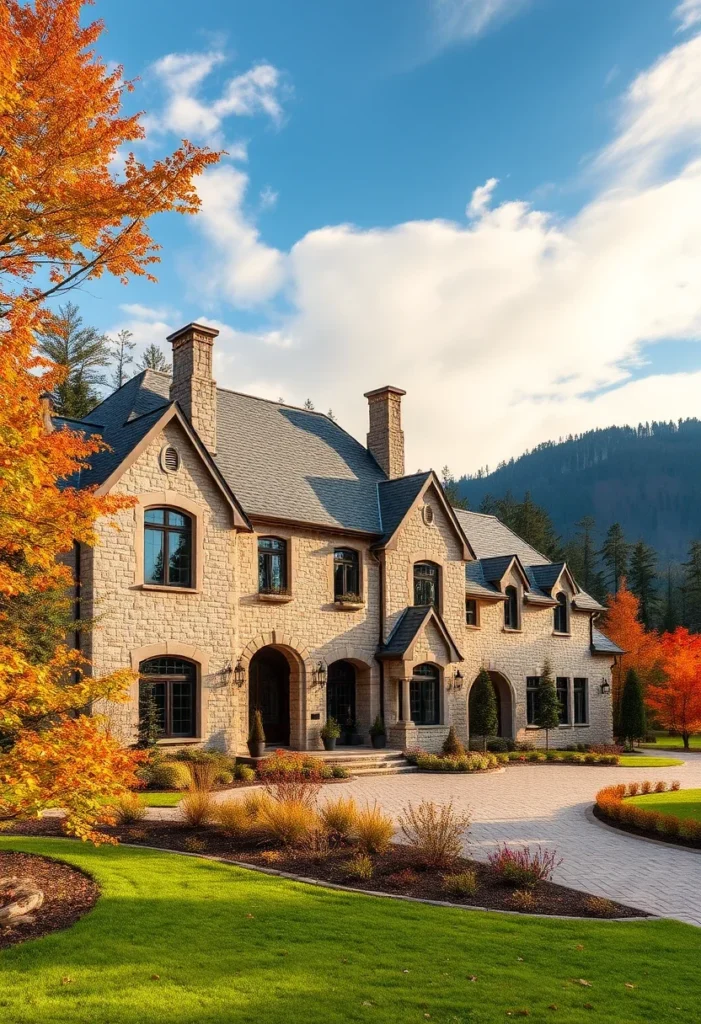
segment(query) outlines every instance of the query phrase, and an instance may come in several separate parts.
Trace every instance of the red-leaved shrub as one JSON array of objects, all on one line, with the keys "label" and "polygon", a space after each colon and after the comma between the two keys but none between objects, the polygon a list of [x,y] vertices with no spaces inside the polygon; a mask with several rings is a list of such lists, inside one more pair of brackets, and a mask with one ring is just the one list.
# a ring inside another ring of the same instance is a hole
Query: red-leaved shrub
[{"label": "red-leaved shrub", "polygon": [[557,858],[556,850],[549,851],[544,849],[539,845],[534,853],[527,847],[513,849],[504,845],[488,856],[489,864],[502,879],[507,884],[517,887],[532,887],[539,881],[549,881],[556,867],[563,861]]}]

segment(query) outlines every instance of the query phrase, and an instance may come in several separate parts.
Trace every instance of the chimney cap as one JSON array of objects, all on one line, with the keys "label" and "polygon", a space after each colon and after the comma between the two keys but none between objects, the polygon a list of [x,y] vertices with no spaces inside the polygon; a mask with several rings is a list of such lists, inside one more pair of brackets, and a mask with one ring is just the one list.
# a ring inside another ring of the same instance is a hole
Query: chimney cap
[{"label": "chimney cap", "polygon": [[397,396],[402,396],[406,395],[406,391],[391,385],[387,385],[364,393],[364,397],[369,398],[389,393],[399,395]]},{"label": "chimney cap", "polygon": [[207,335],[215,339],[219,334],[219,330],[215,328],[194,322],[191,322],[166,337],[166,341],[170,342],[174,342],[181,337],[193,331]]}]

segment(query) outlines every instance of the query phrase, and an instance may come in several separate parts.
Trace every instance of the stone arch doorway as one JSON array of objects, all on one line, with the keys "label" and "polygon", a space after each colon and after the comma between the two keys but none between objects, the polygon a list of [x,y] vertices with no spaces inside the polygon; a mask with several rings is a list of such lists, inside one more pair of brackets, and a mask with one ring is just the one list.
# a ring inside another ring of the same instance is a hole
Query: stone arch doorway
[{"label": "stone arch doorway", "polygon": [[[497,730],[497,736],[507,739],[514,739],[514,703],[511,685],[506,677],[501,673],[489,670],[488,674],[492,682],[496,696],[498,721]],[[471,706],[474,690],[474,682],[470,691],[468,707],[469,722],[472,720],[472,710]]]},{"label": "stone arch doorway", "polygon": [[249,724],[256,709],[261,711],[265,733],[266,743],[281,746],[290,745],[290,664],[285,655],[278,648],[266,646],[254,654],[249,664]]},{"label": "stone arch doorway", "polygon": [[334,717],[343,730],[356,720],[356,667],[349,661],[343,659],[331,663],[328,668],[326,696],[327,700],[327,717]]}]

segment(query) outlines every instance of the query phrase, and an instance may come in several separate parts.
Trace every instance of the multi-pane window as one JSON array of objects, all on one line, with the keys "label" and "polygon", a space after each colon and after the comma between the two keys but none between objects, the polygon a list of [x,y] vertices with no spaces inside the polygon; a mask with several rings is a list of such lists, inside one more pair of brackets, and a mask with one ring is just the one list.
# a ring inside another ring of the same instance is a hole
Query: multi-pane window
[{"label": "multi-pane window", "polygon": [[465,605],[465,619],[467,626],[478,626],[478,610],[477,601],[474,599],[466,598]]},{"label": "multi-pane window", "polygon": [[538,692],[540,684],[540,676],[529,676],[526,680],[526,698],[527,724],[532,725],[536,724],[538,704]]},{"label": "multi-pane window", "polygon": [[274,537],[261,537],[258,542],[259,582],[259,592],[265,594],[285,594],[287,590],[287,541]]},{"label": "multi-pane window", "polygon": [[556,686],[557,694],[560,706],[560,725],[569,725],[569,679],[566,677],[557,677],[556,682]]},{"label": "multi-pane window", "polygon": [[504,605],[504,628],[516,630],[520,628],[519,616],[518,593],[517,588],[513,586],[507,586],[505,591],[506,599]]},{"label": "multi-pane window", "polygon": [[439,671],[434,665],[425,664],[417,666],[414,670],[414,676],[410,683],[410,702],[411,720],[417,725],[434,725],[439,724]]},{"label": "multi-pane window", "polygon": [[358,550],[342,548],[335,548],[334,553],[334,596],[336,600],[346,597],[354,597],[360,600],[359,561]]},{"label": "multi-pane window", "polygon": [[192,521],[188,515],[170,508],[150,508],[144,512],[144,583],[151,584],[184,587],[192,587]]},{"label": "multi-pane window", "polygon": [[588,682],[586,678],[574,678],[573,683],[573,719],[575,725],[582,725],[588,723]]},{"label": "multi-pane window", "polygon": [[567,595],[561,592],[557,596],[557,606],[553,609],[554,621],[554,631],[557,633],[569,633],[569,613]]},{"label": "multi-pane window", "polygon": [[139,687],[139,709],[142,728],[155,728],[156,736],[182,738],[196,736],[196,666],[191,662],[171,657],[157,657],[141,663],[139,671],[141,677]]},{"label": "multi-pane window", "polygon": [[414,566],[414,606],[433,606],[438,607],[439,568],[434,562],[416,562]]}]

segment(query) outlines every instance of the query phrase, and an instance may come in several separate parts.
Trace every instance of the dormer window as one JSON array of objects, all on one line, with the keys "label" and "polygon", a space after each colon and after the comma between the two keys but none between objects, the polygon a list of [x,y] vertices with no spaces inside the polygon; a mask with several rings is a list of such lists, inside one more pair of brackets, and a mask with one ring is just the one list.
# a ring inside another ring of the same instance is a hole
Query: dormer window
[{"label": "dormer window", "polygon": [[414,566],[413,580],[414,584],[414,606],[431,606],[438,607],[439,567],[433,562],[416,562]]},{"label": "dormer window", "polygon": [[260,537],[258,543],[259,581],[259,593],[271,595],[285,595],[288,590],[287,565],[287,540],[275,537]]},{"label": "dormer window", "polygon": [[144,584],[188,588],[192,588],[192,520],[188,515],[171,508],[149,508],[144,511]]},{"label": "dormer window", "polygon": [[514,586],[507,586],[505,590],[506,599],[504,603],[504,628],[510,630],[520,630],[520,624],[518,589]]},{"label": "dormer window", "polygon": [[567,596],[563,591],[557,595],[557,606],[553,609],[554,623],[554,633],[569,634],[569,606]]}]

